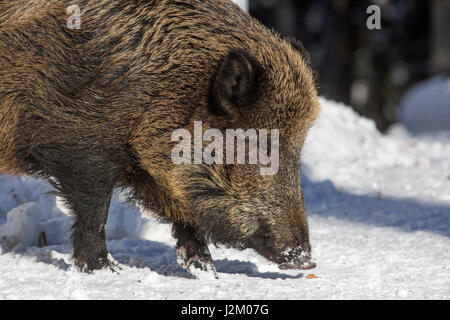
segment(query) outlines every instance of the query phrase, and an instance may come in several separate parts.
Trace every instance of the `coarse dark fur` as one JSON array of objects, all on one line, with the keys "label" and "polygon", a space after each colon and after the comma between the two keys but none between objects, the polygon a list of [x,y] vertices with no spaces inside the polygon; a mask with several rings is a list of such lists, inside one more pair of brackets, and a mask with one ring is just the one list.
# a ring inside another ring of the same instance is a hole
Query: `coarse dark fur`
[{"label": "coarse dark fur", "polygon": [[[132,0],[122,1],[102,0],[54,1],[26,0],[10,1],[0,0],[0,173],[27,174],[48,178],[64,198],[76,217],[72,234],[75,264],[90,271],[109,265],[105,241],[105,225],[112,192],[115,187],[128,187],[132,192],[132,198],[166,220],[174,223],[174,234],[179,240],[178,249],[185,247],[197,248],[198,259],[211,263],[205,242],[221,243],[240,248],[252,248],[286,268],[312,267],[304,258],[310,255],[309,235],[299,172],[301,151],[307,132],[317,116],[319,108],[313,77],[301,44],[285,40],[263,26],[229,0]],[[174,165],[171,160],[171,133],[183,127],[192,132],[194,121],[203,121],[205,128],[280,129],[280,171],[274,176],[260,176],[259,165]],[[74,3],[81,8],[81,30],[68,29],[66,8]]]}]

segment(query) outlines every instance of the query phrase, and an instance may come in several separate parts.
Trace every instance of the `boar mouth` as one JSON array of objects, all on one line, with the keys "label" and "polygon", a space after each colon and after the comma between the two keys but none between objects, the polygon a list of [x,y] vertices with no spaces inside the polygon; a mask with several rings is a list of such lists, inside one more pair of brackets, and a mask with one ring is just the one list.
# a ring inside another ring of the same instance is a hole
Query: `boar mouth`
[{"label": "boar mouth", "polygon": [[316,268],[316,264],[310,257],[309,260],[305,260],[297,262],[297,261],[281,263],[277,266],[282,270],[308,270]]}]

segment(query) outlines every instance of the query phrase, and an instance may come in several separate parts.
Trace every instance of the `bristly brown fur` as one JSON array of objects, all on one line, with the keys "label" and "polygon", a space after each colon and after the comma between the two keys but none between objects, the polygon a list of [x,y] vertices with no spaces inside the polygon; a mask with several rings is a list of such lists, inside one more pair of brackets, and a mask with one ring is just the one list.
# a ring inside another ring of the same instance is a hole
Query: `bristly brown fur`
[{"label": "bristly brown fur", "polygon": [[[273,250],[270,257],[297,243],[309,250],[308,230],[300,186],[299,165],[303,142],[319,111],[314,80],[305,55],[237,7],[229,0],[163,0],[159,1],[143,0],[113,1],[108,0],[50,1],[26,0],[0,2],[0,172],[36,175],[50,179],[77,217],[72,238],[76,263],[91,270],[107,265],[104,229],[113,187],[130,187],[134,199],[167,220],[194,229],[196,237],[239,247],[258,246],[262,237],[270,236],[259,251]],[[280,129],[280,172],[272,177],[259,176],[258,166],[175,166],[171,160],[171,135],[174,130],[184,128],[193,131],[193,121],[202,121],[207,128]],[[82,14],[80,30],[68,30],[66,8],[73,4],[79,5]],[[237,88],[232,81],[242,81]]]}]

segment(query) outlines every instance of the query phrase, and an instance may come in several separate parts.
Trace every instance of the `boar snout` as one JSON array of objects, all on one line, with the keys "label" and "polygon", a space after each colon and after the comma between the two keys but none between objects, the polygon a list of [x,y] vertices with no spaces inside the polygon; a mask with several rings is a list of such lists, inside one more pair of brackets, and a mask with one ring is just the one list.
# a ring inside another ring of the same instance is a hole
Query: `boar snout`
[{"label": "boar snout", "polygon": [[282,250],[277,249],[271,241],[273,239],[266,234],[265,238],[258,237],[256,241],[253,242],[253,248],[259,253],[267,259],[278,264],[279,268],[283,270],[293,269],[300,270],[307,270],[315,268],[316,264],[312,258],[309,241],[303,241],[296,245],[288,247]]},{"label": "boar snout", "polygon": [[297,241],[298,245],[294,246],[293,248],[289,248],[283,251],[280,257],[286,261],[279,263],[279,268],[283,270],[292,269],[305,270],[314,269],[316,266],[316,264],[312,258],[311,251],[311,247],[309,241],[309,235],[302,233],[300,237],[297,237]]},{"label": "boar snout", "polygon": [[313,261],[311,253],[311,248],[308,237],[301,237],[296,239],[298,244],[293,247],[289,247],[282,251],[279,255],[279,268],[283,270],[292,269],[305,270],[312,269],[316,267],[316,263]]}]

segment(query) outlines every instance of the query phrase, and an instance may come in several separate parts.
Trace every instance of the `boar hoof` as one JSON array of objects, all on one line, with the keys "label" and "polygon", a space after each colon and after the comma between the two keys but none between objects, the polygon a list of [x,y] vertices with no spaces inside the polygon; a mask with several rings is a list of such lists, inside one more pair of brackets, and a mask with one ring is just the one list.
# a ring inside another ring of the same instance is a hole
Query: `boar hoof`
[{"label": "boar hoof", "polygon": [[99,270],[108,268],[112,271],[110,272],[118,273],[121,269],[118,265],[117,263],[111,261],[110,259],[106,258],[92,259],[88,259],[74,258],[75,262],[74,263],[77,268],[82,272],[87,273],[91,273],[96,270]]},{"label": "boar hoof", "polygon": [[198,279],[218,279],[217,273],[213,264],[213,262],[207,247],[200,247],[197,242],[191,241],[193,242],[188,242],[183,245],[177,248],[177,261],[180,266],[188,271],[195,277]]}]

